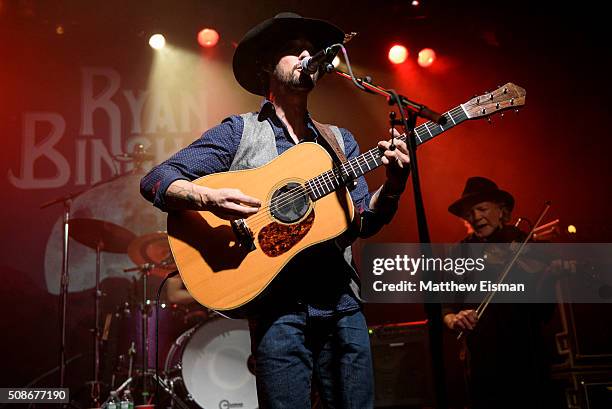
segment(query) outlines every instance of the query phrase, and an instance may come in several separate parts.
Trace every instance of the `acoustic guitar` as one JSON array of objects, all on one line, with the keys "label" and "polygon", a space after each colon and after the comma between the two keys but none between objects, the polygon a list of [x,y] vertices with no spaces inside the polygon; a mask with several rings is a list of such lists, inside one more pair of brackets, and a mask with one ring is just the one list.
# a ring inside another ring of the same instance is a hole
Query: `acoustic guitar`
[{"label": "acoustic guitar", "polygon": [[[267,164],[258,168],[212,174],[196,179],[193,183],[213,188],[235,188],[262,201],[262,206],[256,214],[245,219],[226,221],[207,211],[181,211],[169,213],[167,224],[169,244],[182,279],[191,295],[201,304],[211,309],[227,313],[246,306],[264,291],[286,264],[298,253],[311,246],[336,238],[348,229],[354,217],[353,203],[346,187],[347,183],[381,166],[382,151],[376,147],[337,166],[323,147],[314,143],[301,143],[291,148]],[[509,83],[494,91],[474,98],[444,113],[446,124],[442,126],[432,122],[427,122],[415,128],[416,143],[420,145],[466,120],[487,117],[497,112],[522,106],[525,102],[525,89]],[[405,140],[406,136],[402,135],[399,139]]]}]

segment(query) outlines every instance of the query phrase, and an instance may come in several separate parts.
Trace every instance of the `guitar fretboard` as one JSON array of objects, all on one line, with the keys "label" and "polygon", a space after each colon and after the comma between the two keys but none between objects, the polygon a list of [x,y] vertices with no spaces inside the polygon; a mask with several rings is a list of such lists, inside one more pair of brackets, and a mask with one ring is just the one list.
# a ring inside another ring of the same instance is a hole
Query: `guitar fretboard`
[{"label": "guitar fretboard", "polygon": [[[313,201],[321,198],[343,186],[347,183],[382,165],[382,160],[383,152],[377,147],[347,161],[342,164],[311,179],[306,182],[306,187],[309,195]],[[417,146],[430,140],[447,130],[468,119],[464,109],[460,105],[442,114],[446,119],[446,124],[443,126],[430,121],[423,124],[415,128],[415,134]],[[406,136],[403,135],[395,139],[406,141]]]}]

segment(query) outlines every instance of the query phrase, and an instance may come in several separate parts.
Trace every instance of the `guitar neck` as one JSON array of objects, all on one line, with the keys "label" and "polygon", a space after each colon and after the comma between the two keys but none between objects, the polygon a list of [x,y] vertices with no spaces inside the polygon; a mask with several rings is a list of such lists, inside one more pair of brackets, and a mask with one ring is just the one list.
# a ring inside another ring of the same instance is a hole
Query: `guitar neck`
[{"label": "guitar neck", "polygon": [[[384,153],[377,147],[376,147],[329,170],[307,181],[306,186],[311,199],[317,200],[336,190],[347,183],[377,168],[383,164],[381,159]],[[418,146],[430,140],[449,129],[468,119],[468,117],[464,109],[460,105],[442,114],[446,119],[446,124],[443,126],[430,121],[423,124],[415,128],[416,145]],[[395,139],[406,141],[406,135],[402,135]]]}]

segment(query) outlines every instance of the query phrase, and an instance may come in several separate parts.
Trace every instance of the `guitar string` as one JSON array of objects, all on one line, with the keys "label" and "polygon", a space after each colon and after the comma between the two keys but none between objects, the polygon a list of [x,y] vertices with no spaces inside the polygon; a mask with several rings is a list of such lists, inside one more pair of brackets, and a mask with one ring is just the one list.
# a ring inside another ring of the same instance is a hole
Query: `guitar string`
[{"label": "guitar string", "polygon": [[[301,185],[286,192],[276,197],[270,206],[264,206],[259,210],[266,210],[272,206],[279,207],[308,195],[306,190],[310,189],[314,194],[318,194],[318,191],[322,191],[328,194],[335,190],[339,185],[337,179],[340,175],[337,174],[336,169],[331,169],[307,181],[306,186]],[[369,154],[377,167],[381,165],[376,162],[382,157],[380,148],[374,148],[342,164],[340,172],[342,172],[350,177],[351,169],[355,179],[358,177],[354,167],[351,163],[355,162],[359,167],[359,163],[368,164],[372,162],[365,157]],[[260,212],[245,219],[252,222],[256,222]],[[327,192],[328,186],[328,181],[334,189]],[[405,139],[405,134],[398,139]],[[378,157],[374,156],[375,152],[378,153]],[[267,217],[263,213],[261,217]],[[311,186],[307,186],[310,182]],[[338,184],[338,186],[333,185]]]},{"label": "guitar string", "polygon": [[[371,170],[369,166],[370,161],[366,157],[369,153],[377,167],[381,165],[376,162],[382,156],[379,148],[374,148],[342,164],[342,168],[350,177],[350,172],[345,169],[345,165],[349,165],[357,178],[356,173],[350,162],[355,162],[362,172],[364,173],[359,164],[365,164]],[[276,201],[269,206],[264,206],[259,210],[266,210],[273,206],[282,206],[294,200],[303,198],[306,192],[302,191],[303,186],[299,186],[276,197]],[[327,182],[323,179],[326,177],[334,187],[334,182],[330,173],[336,173],[331,171],[326,171],[320,175],[306,182],[312,182],[315,187],[319,190],[325,191],[327,187]],[[414,129],[421,142],[423,137],[428,140],[432,137],[427,137],[427,131],[423,131],[426,124],[423,124]],[[455,113],[455,116],[459,115],[457,111],[461,112],[461,106],[457,106],[443,114],[444,115]],[[260,212],[245,219],[255,222]],[[397,139],[405,140],[405,134],[401,134]],[[378,158],[374,156],[374,152],[379,152]],[[421,129],[423,135],[419,135],[418,129]],[[315,180],[322,177],[322,181]],[[266,217],[263,213],[261,216]],[[310,188],[315,193],[314,189]],[[331,193],[331,191],[326,193]]]},{"label": "guitar string", "polygon": [[[276,197],[270,205],[262,207],[256,214],[244,219],[250,222],[254,227],[258,221],[265,220],[267,224],[268,215],[264,213],[259,213],[263,210],[266,210],[274,206],[279,207],[301,198],[308,196],[308,192],[304,190],[304,186],[300,185]],[[346,162],[341,165],[342,169],[350,176],[350,172],[345,169],[346,165],[350,166],[356,178],[357,173],[354,169],[350,162],[355,162],[359,167],[360,159],[365,164],[370,164],[369,160],[366,159],[366,155],[370,154],[377,166],[381,166],[376,161],[382,157],[380,148],[373,148],[363,154],[356,157]],[[328,175],[330,181],[331,179],[330,171],[326,171],[320,175],[308,181],[319,190],[326,191],[323,189],[327,188],[327,182],[316,181],[322,176]],[[432,136],[428,138],[424,132],[422,136],[418,135],[417,129],[426,128],[425,123],[414,129],[420,140],[423,135],[428,141]],[[443,114],[444,115],[460,110],[460,105]],[[405,140],[405,133],[395,139]],[[378,152],[378,158],[374,157],[374,152]],[[316,194],[313,188],[307,187],[305,189],[310,189]],[[325,188],[322,183],[326,183]],[[333,187],[334,183],[331,181]],[[328,195],[331,191],[326,193]]]},{"label": "guitar string", "polygon": [[[255,226],[258,221],[265,220],[267,223],[267,214],[261,213],[261,210],[267,210],[273,206],[278,207],[283,206],[291,202],[309,195],[307,191],[308,187],[301,185],[276,197],[270,205],[261,207],[257,213],[245,219]],[[379,148],[374,148],[361,155],[346,162],[341,165],[342,169],[350,176],[350,174],[345,167],[347,164],[352,167],[351,162],[355,162],[359,167],[360,159],[365,165],[370,163],[365,156],[370,153],[375,162],[382,157],[381,152]],[[326,191],[323,189],[327,188],[327,182],[316,180],[327,174],[333,188],[334,184],[331,178],[330,171],[326,171],[320,175],[307,181],[309,182],[319,190]],[[431,130],[426,127],[432,121],[428,121],[415,128],[415,133],[420,140],[423,135],[428,140],[434,137],[434,135],[427,136],[426,134],[418,135],[418,129],[425,129],[429,134]],[[463,112],[461,104],[443,114],[443,116],[448,114],[452,119],[452,113],[458,114]],[[478,103],[471,104],[467,103],[463,105],[467,107],[482,106]],[[396,139],[405,140],[405,133]],[[379,157],[375,158],[373,153],[378,151]],[[432,123],[432,127],[439,124]],[[357,172],[352,169],[356,177]],[[439,127],[444,131],[444,127]],[[310,188],[314,194],[314,189]],[[327,194],[331,193],[333,190],[326,193]],[[325,183],[325,188],[322,184]]]},{"label": "guitar string", "polygon": [[[307,189],[309,189],[315,194],[319,194],[318,190],[326,193],[318,198],[322,197],[332,192],[341,185],[337,180],[339,176],[336,171],[333,169],[322,173],[318,176],[307,181],[306,187],[301,185],[281,195],[277,196],[270,206],[264,206],[259,210],[266,210],[271,207],[278,207],[309,195]],[[369,154],[377,168],[381,164],[377,161],[382,157],[382,151],[378,148],[374,148],[342,164],[342,171],[349,176],[351,171],[354,173],[353,180],[358,177],[355,168],[352,164],[354,162],[363,174],[365,173],[361,167],[360,162],[370,170],[373,168],[369,165],[372,161],[366,158]],[[268,222],[267,214],[262,213],[258,213],[245,219],[255,226],[255,223],[263,219]],[[405,133],[396,138],[405,141]],[[328,191],[328,180],[333,189]]]},{"label": "guitar string", "polygon": [[[308,195],[308,192],[303,190],[305,188],[301,185],[288,191],[281,195],[277,196],[270,206],[264,206],[259,210],[266,210],[273,206],[279,207]],[[375,162],[382,156],[379,149],[375,148],[346,162],[342,166],[344,171],[347,164],[351,167],[356,178],[357,173],[350,162],[354,162],[360,168],[361,172],[365,173],[361,167],[360,163],[365,164],[370,171],[369,161],[366,157],[369,153],[378,167],[380,165]],[[308,181],[318,190],[325,192],[328,187],[325,178],[329,181],[334,189],[324,194],[328,194],[335,190],[334,183],[329,170]],[[423,131],[423,135],[419,135],[418,129],[430,131],[427,127],[430,121],[415,128],[415,132],[417,136],[423,142],[421,138],[424,137],[428,140],[434,137],[434,135],[427,136]],[[262,218],[267,219],[267,214],[263,214],[258,211],[258,213],[247,218],[252,223],[256,223]],[[459,105],[443,114],[448,116],[455,122],[452,116],[454,112],[456,116],[463,111]],[[378,150],[379,152],[379,158],[374,157],[373,153]],[[397,138],[405,141],[405,133]],[[481,106],[478,104],[465,104],[465,106]],[[312,187],[308,186],[305,189],[309,189],[316,193]],[[444,127],[440,127],[442,131],[445,131]],[[440,133],[436,129],[436,135]],[[346,172],[350,177],[350,172]],[[431,127],[438,124],[432,124]]]},{"label": "guitar string", "polygon": [[[334,170],[324,172],[318,176],[307,181],[306,186],[301,185],[290,190],[276,197],[269,206],[264,206],[255,214],[245,219],[254,226],[262,219],[267,223],[267,214],[259,212],[273,207],[277,208],[296,200],[301,199],[305,197],[309,197],[308,188],[316,195],[321,191],[326,193],[318,198],[320,198],[332,192],[341,185],[331,177],[339,177]],[[378,168],[379,164],[377,162],[382,156],[380,150],[375,148],[351,160],[358,164],[360,160],[364,163],[372,163],[365,156],[369,154]],[[349,165],[348,161],[341,165],[342,169],[341,171],[350,176],[350,171],[347,170],[347,163],[351,168],[356,179],[358,177],[354,167]],[[327,191],[329,188],[327,182],[323,181],[326,177],[333,188],[334,189]],[[378,158],[373,155],[378,150]],[[309,182],[311,186],[308,186]],[[320,181],[316,179],[321,179]],[[316,187],[316,192],[314,187]]]}]

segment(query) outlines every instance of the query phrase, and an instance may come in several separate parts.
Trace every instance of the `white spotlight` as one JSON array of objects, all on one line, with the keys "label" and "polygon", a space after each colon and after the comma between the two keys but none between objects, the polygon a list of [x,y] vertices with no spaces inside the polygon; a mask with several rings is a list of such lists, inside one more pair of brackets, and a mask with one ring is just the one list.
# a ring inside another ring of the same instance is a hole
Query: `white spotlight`
[{"label": "white spotlight", "polygon": [[150,37],[149,41],[149,45],[154,49],[158,50],[162,49],[165,45],[166,41],[164,36],[161,34],[155,34]]}]

